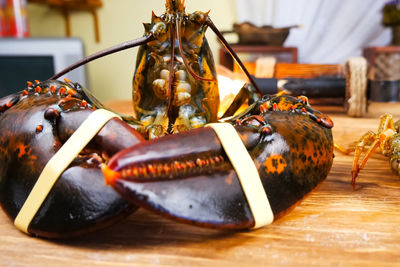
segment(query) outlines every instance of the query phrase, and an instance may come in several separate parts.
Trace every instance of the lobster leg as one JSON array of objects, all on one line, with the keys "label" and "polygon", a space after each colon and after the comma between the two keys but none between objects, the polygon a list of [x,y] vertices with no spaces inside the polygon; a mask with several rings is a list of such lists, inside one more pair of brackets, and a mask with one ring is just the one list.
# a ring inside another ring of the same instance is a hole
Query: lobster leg
[{"label": "lobster leg", "polygon": [[[371,131],[367,132],[358,142],[355,149],[355,155],[353,160],[352,175],[352,185],[355,189],[356,179],[358,174],[365,166],[367,162],[371,156],[376,150],[379,147],[384,155],[387,155],[390,151],[390,147],[389,143],[392,137],[396,132],[392,117],[388,114],[381,117],[380,125],[376,134]],[[360,164],[360,158],[362,153],[367,146],[368,149]]]},{"label": "lobster leg", "polygon": [[[379,145],[378,138],[377,138],[375,133],[371,132],[367,132],[360,140],[357,144],[355,150],[355,155],[353,160],[352,171],[352,183],[353,189],[355,188],[356,180],[357,177],[359,172],[363,169],[366,163],[370,157],[378,147]],[[367,146],[369,146],[368,150],[360,164],[360,158],[362,153]]]}]

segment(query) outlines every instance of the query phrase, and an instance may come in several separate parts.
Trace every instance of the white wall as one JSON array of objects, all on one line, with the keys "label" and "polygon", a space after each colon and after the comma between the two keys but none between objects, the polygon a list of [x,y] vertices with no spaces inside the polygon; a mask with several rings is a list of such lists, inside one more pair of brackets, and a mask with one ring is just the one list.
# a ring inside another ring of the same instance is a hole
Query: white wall
[{"label": "white wall", "polygon": [[371,46],[384,46],[390,43],[391,33],[389,29],[382,27],[382,9],[387,0],[270,0],[236,0],[238,11],[238,22],[249,21],[259,25],[271,25],[275,27],[284,27],[292,25],[302,25],[302,27],[292,30],[284,45],[297,47],[299,54],[299,62],[305,63],[330,64],[343,64],[351,57],[362,56],[363,48]]},{"label": "white wall", "polygon": [[[143,36],[143,22],[150,22],[152,9],[158,16],[164,12],[165,0],[103,0],[104,6],[98,13],[100,22],[101,42],[95,43],[93,22],[91,14],[82,12],[76,12],[71,15],[72,35],[83,39],[86,49],[86,54],[90,54],[113,45]],[[127,51],[121,52],[88,64],[90,88],[101,101],[131,98],[131,83],[135,65],[137,47]],[[28,4],[28,11],[29,24],[32,37],[57,37],[64,36],[65,30],[64,20],[61,13],[40,5]],[[204,0],[200,1],[186,0],[187,13],[199,10],[206,11],[211,10],[210,16],[220,30],[231,29],[237,17],[235,0]],[[215,60],[218,61],[218,51],[219,45],[214,34],[209,30],[207,36],[214,54]]]}]

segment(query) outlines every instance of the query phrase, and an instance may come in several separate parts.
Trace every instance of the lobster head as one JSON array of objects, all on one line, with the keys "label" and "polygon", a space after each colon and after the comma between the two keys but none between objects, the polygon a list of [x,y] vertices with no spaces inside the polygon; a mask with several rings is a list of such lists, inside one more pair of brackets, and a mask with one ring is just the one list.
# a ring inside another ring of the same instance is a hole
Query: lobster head
[{"label": "lobster head", "polygon": [[184,12],[185,12],[185,8],[184,3],[185,5],[185,0],[166,0],[166,7],[167,13]]}]

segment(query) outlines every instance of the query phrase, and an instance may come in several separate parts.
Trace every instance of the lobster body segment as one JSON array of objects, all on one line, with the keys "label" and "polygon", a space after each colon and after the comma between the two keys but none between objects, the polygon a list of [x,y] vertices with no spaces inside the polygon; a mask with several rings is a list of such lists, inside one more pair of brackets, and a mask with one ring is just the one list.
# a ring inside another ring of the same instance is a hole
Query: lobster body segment
[{"label": "lobster body segment", "polygon": [[[202,226],[228,228],[248,228],[254,226],[254,220],[237,176],[214,131],[208,127],[164,137],[134,146],[115,155],[107,167],[112,170],[106,178],[114,188],[132,202],[181,221],[192,223]],[[333,125],[328,117],[312,109],[301,100],[289,97],[266,97],[254,105],[243,115],[232,121],[255,164],[260,175],[264,189],[276,219],[306,195],[327,176],[333,161],[333,145],[331,129]],[[278,110],[279,104],[283,107],[284,102],[289,104],[287,110]]]},{"label": "lobster body segment", "polygon": [[207,26],[208,13],[198,11],[191,14],[185,14],[183,1],[167,1],[165,13],[159,17],[153,14],[151,23],[144,24],[147,35],[156,33],[157,39],[141,46],[138,53],[136,68],[133,84],[133,107],[142,126],[136,128],[147,137],[152,138],[164,135],[168,133],[178,133],[189,129],[203,127],[207,122],[217,121],[217,112],[219,104],[219,95],[214,62],[209,45],[205,37]]}]

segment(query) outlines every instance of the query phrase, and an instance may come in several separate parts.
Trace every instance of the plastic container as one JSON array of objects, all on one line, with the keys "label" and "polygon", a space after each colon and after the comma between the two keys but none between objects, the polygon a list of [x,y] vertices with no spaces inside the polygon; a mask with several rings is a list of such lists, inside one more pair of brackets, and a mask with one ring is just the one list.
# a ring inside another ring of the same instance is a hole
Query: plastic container
[{"label": "plastic container", "polygon": [[26,0],[6,0],[5,11],[6,33],[7,36],[14,37],[28,37],[29,35],[27,20]]}]

